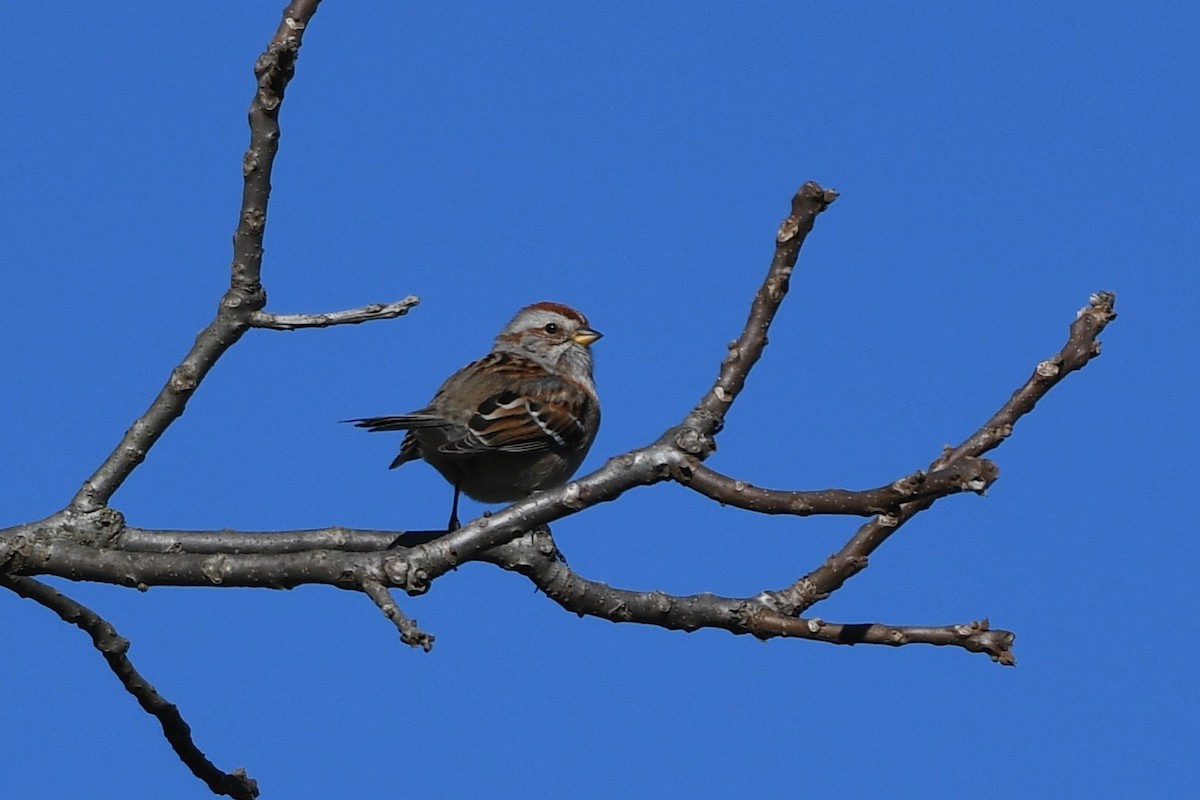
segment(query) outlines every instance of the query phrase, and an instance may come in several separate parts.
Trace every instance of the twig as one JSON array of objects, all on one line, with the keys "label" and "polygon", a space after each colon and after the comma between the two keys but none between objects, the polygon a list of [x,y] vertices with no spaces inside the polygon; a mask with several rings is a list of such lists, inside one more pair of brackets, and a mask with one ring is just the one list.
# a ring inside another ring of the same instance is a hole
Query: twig
[{"label": "twig", "polygon": [[1036,404],[1056,385],[1069,374],[1083,368],[1094,358],[1100,355],[1101,347],[1098,337],[1105,327],[1117,317],[1115,310],[1115,292],[1099,291],[1090,296],[1088,306],[1081,309],[1070,326],[1068,340],[1060,351],[1051,358],[1038,364],[1031,376],[1000,410],[969,438],[957,447],[946,451],[933,463],[932,468],[940,468],[964,457],[979,456],[999,446],[1012,432],[1017,421],[1033,410]]},{"label": "twig", "polygon": [[373,304],[358,308],[319,314],[276,314],[258,310],[252,315],[250,321],[251,326],[259,328],[288,331],[305,328],[321,328],[345,324],[358,324],[371,321],[393,319],[407,314],[409,310],[419,304],[420,300],[415,296],[409,296],[400,301],[387,304]]},{"label": "twig", "polygon": [[992,629],[987,619],[967,623],[943,626],[894,626],[876,623],[836,623],[814,618],[796,618],[765,610],[752,618],[748,623],[760,637],[764,633],[810,639],[843,645],[870,644],[900,646],[911,644],[926,644],[938,646],[958,646],[971,652],[986,653],[995,662],[1004,666],[1015,666],[1016,660],[1011,648],[1016,638],[1012,632]]},{"label": "twig", "polygon": [[[249,108],[248,118],[251,132],[250,144],[243,158],[244,187],[239,223],[234,235],[234,255],[232,267],[232,286],[244,287],[258,296],[263,292],[260,283],[264,235],[271,184],[270,178],[279,143],[280,131],[278,116],[286,89],[294,74],[303,35],[321,0],[293,0],[283,12],[281,23],[267,48],[259,57],[254,68],[258,88]],[[264,306],[260,301],[253,309],[245,313],[246,317]]]},{"label": "twig", "polygon": [[725,415],[740,392],[751,369],[761,356],[766,345],[768,329],[788,290],[790,278],[800,250],[818,215],[837,199],[838,193],[810,181],[804,184],[793,197],[791,212],[781,224],[776,236],[776,250],[766,278],[756,294],[747,321],[739,338],[730,343],[728,353],[722,364],[716,382],[684,422],[684,427],[693,427],[706,436],[713,436],[722,426]]},{"label": "twig", "polygon": [[866,516],[893,512],[904,502],[929,498],[938,498],[965,491],[982,494],[998,477],[998,469],[994,463],[985,459],[965,458],[950,466],[930,473],[919,471],[883,487],[861,491],[830,489],[815,491],[785,491],[760,488],[743,481],[728,477],[698,463],[691,465],[676,478],[679,482],[720,503],[764,514],[788,514],[800,516],[836,514]]},{"label": "twig", "polygon": [[222,299],[215,319],[201,332],[184,360],[173,370],[167,382],[145,413],[134,422],[112,453],[83,484],[69,505],[75,512],[93,512],[104,507],[173,421],[179,417],[201,381],[225,351],[240,339],[249,326],[252,315],[263,308],[266,301],[260,278],[271,168],[278,149],[279,133],[278,114],[288,82],[292,76],[303,33],[320,0],[294,0],[285,10],[279,28],[255,67],[258,87],[248,113],[252,139],[243,159],[244,187],[238,227],[235,232],[230,287]]},{"label": "twig", "polygon": [[560,557],[550,535],[544,532],[517,539],[482,555],[482,559],[526,576],[553,601],[572,613],[602,618],[615,622],[631,622],[687,631],[705,628],[721,629],[736,634],[750,634],[762,639],[781,637],[801,638],[835,644],[875,644],[895,646],[914,644],[953,646],[988,654],[995,662],[1010,666],[1016,662],[1010,648],[1016,636],[1008,631],[990,629],[986,621],[940,627],[834,623],[816,619],[800,619],[780,614],[759,598],[730,598],[707,594],[676,596],[659,591],[637,592],[616,588],[578,576]]},{"label": "twig", "polygon": [[228,774],[217,768],[193,742],[190,728],[175,706],[163,697],[136,670],[126,655],[130,645],[128,640],[118,634],[114,627],[95,612],[64,595],[52,587],[31,578],[0,574],[0,584],[21,596],[34,601],[56,613],[62,620],[76,626],[91,636],[93,642],[125,689],[132,694],[142,708],[160,722],[166,739],[184,764],[216,794],[228,796],[240,800],[250,800],[258,796],[257,782],[240,769]]},{"label": "twig", "polygon": [[360,583],[361,588],[398,630],[402,642],[413,647],[419,647],[428,653],[432,648],[435,637],[419,629],[416,621],[406,616],[395,601],[388,589],[379,581],[367,579]]},{"label": "twig", "polygon": [[[987,422],[958,447],[948,449],[930,465],[931,471],[943,469],[969,458],[975,458],[996,447],[1010,436],[1017,421],[1032,410],[1038,401],[1066,375],[1083,367],[1100,352],[1099,333],[1117,316],[1114,310],[1115,294],[1099,291],[1091,296],[1089,306],[1081,310],[1071,325],[1068,340],[1060,352],[1051,358],[1038,364],[1031,376]],[[768,593],[775,608],[786,615],[798,614],[837,590],[851,577],[867,567],[869,556],[906,522],[934,503],[935,497],[903,504],[897,513],[882,516],[863,525],[844,547],[817,568],[784,590]]]}]

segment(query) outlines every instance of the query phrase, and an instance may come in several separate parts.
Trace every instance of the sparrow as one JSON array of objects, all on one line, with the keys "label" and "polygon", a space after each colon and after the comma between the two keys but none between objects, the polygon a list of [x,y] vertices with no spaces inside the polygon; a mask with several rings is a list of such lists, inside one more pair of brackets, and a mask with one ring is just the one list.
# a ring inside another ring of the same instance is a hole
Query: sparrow
[{"label": "sparrow", "polygon": [[602,337],[579,311],[557,302],[539,302],[521,309],[500,332],[488,354],[457,371],[443,383],[427,406],[408,414],[345,420],[371,432],[408,431],[389,469],[420,459],[431,465],[455,488],[448,529],[457,530],[460,493],[486,503],[513,501],[566,482],[581,465],[596,436],[600,421],[600,407],[594,383],[591,345]]}]

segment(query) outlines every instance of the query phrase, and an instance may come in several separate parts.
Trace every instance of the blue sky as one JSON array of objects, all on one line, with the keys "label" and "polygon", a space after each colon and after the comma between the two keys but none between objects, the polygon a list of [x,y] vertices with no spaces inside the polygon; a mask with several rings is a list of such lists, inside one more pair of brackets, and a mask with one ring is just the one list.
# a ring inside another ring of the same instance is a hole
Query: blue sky
[{"label": "blue sky", "polygon": [[[1002,475],[987,497],[951,497],[903,528],[841,592],[814,610],[828,620],[942,625],[984,617],[1017,633],[1015,670],[954,649],[851,647],[611,624],[566,614],[517,576],[471,564],[402,606],[438,639],[432,654],[411,651],[365,597],[323,587],[273,591],[69,587],[133,641],[133,662],[187,716],[200,747],[221,767],[245,766],[271,798],[354,796],[400,790],[418,797],[959,797],[1188,796],[1197,746],[1196,541],[1197,350],[1198,12],[1192,4],[915,4],[821,8],[814,4],[401,4],[327,1],[311,26],[283,109],[263,272],[271,311],[316,313],[419,294],[423,304],[404,319],[315,332],[252,331],[221,361],[179,419],[113,501],[134,525],[169,528],[430,527],[444,521],[450,489],[424,464],[386,471],[397,441],[335,424],[338,419],[416,409],[448,373],[481,353],[518,306],[546,298],[578,305],[607,337],[595,347],[605,422],[584,470],[655,438],[698,400],[743,321],[794,188],[811,178],[842,193],[810,237],[764,358],[730,416],[711,466],[761,485],[790,488],[875,487],[920,467],[976,429],[1065,338],[1067,325],[1093,290],[1115,290],[1120,318],[1103,334],[1104,356],[1056,388],[995,455]],[[41,517],[61,507],[147,405],[213,312],[228,275],[254,61],[276,26],[281,2],[186,5],[13,4],[0,13],[0,261],[3,265],[0,526]],[[33,604],[0,593],[5,787],[15,798],[211,796],[180,764],[83,635]],[[840,547],[854,520],[761,518],[661,485],[556,524],[554,534],[576,571],[623,588],[746,595],[786,585]]]}]

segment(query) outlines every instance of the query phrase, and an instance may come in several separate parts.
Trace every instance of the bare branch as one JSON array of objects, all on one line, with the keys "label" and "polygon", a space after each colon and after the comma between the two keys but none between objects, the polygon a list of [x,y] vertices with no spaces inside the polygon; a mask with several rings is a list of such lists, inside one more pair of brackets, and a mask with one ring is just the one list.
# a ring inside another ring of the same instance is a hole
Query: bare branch
[{"label": "bare branch", "polygon": [[419,629],[416,621],[406,616],[395,601],[389,590],[377,581],[368,579],[361,582],[362,591],[367,594],[388,619],[396,626],[402,642],[410,646],[422,648],[425,652],[429,652],[432,648],[435,637]]},{"label": "bare branch", "polygon": [[1100,355],[1101,347],[1098,337],[1107,325],[1116,318],[1114,292],[1100,291],[1090,295],[1089,305],[1079,311],[1070,326],[1068,340],[1059,353],[1037,365],[1032,375],[999,411],[970,437],[956,448],[949,449],[934,463],[933,468],[939,468],[967,456],[978,456],[999,446],[1012,432],[1017,421],[1033,410],[1038,401],[1070,373],[1082,369],[1094,358]]},{"label": "bare branch", "polygon": [[764,633],[810,639],[843,645],[870,644],[900,646],[911,644],[926,644],[938,646],[957,646],[972,652],[985,653],[1002,666],[1015,666],[1016,660],[1011,648],[1015,640],[1015,633],[1003,630],[992,630],[987,619],[966,623],[936,627],[924,626],[894,626],[875,623],[836,623],[814,618],[807,619],[787,616],[771,611],[762,611],[748,622],[760,637],[765,638]]},{"label": "bare branch", "polygon": [[231,285],[221,301],[216,318],[197,337],[194,344],[145,413],[134,422],[115,449],[81,487],[69,505],[77,511],[89,512],[104,507],[173,421],[179,417],[201,381],[225,351],[239,340],[248,328],[251,316],[265,305],[265,294],[260,283],[262,248],[270,186],[270,174],[279,141],[278,113],[286,87],[294,72],[294,65],[307,24],[320,0],[295,0],[286,8],[279,29],[255,66],[258,88],[250,107],[251,143],[243,159],[244,189],[238,227],[235,233]]},{"label": "bare branch", "polygon": [[985,459],[965,458],[950,466],[930,473],[919,471],[880,488],[861,491],[830,489],[815,491],[785,491],[759,488],[746,482],[728,477],[698,463],[690,465],[676,478],[679,482],[720,503],[764,514],[788,514],[800,516],[836,514],[866,516],[894,512],[902,503],[927,498],[938,498],[965,491],[983,494],[998,476],[998,469],[994,463]]},{"label": "bare branch", "polygon": [[684,426],[695,428],[705,436],[713,436],[722,426],[725,415],[744,386],[747,376],[766,346],[768,329],[788,290],[790,278],[800,250],[818,215],[837,199],[839,193],[821,187],[814,182],[806,182],[792,198],[791,214],[782,222],[776,236],[776,250],[766,278],[755,296],[745,327],[737,340],[730,343],[728,354],[722,363],[716,382],[684,422]]},{"label": "bare branch", "polygon": [[[110,546],[124,535],[124,522],[116,512],[81,514],[68,511],[38,522],[13,527],[0,532],[0,569],[15,574],[50,574],[74,580],[86,580],[130,586],[177,585],[213,585],[287,588],[309,582],[357,589],[362,579],[373,579],[415,595],[425,592],[433,579],[524,532],[575,513],[587,507],[619,496],[630,488],[666,480],[684,457],[674,442],[675,429],[657,443],[611,460],[592,474],[563,486],[539,492],[495,513],[487,514],[455,531],[407,548],[408,534],[390,533],[394,549],[366,552],[307,550],[291,552],[247,553],[235,544],[233,552],[204,554],[185,552],[186,546],[166,544],[165,552],[131,552],[115,550]],[[342,529],[328,529],[314,535],[336,539],[342,535]],[[428,534],[417,533],[418,542]]]},{"label": "bare branch", "polygon": [[113,548],[127,552],[212,554],[256,554],[260,555],[303,552],[314,550],[333,550],[349,552],[380,552],[399,547],[405,548],[426,543],[446,534],[446,530],[401,532],[344,528],[335,526],[331,528],[265,532],[173,530],[152,530],[128,527],[114,539]]},{"label": "bare branch", "polygon": [[175,706],[159,694],[153,686],[138,673],[126,655],[130,645],[128,640],[118,634],[113,626],[96,613],[47,585],[31,578],[0,574],[0,584],[21,596],[34,601],[56,613],[62,620],[76,626],[91,636],[93,643],[127,691],[132,694],[142,708],[160,722],[166,739],[184,764],[215,793],[242,800],[250,800],[258,795],[257,783],[241,769],[226,774],[211,763],[193,742],[190,728]]},{"label": "bare branch", "polygon": [[[239,315],[246,321],[253,312],[262,308],[265,301],[260,283],[264,236],[271,185],[270,178],[279,143],[280,131],[278,116],[286,89],[293,76],[302,38],[321,0],[293,0],[284,10],[279,27],[265,50],[259,57],[254,68],[258,88],[249,108],[248,118],[251,132],[250,144],[243,158],[244,187],[239,222],[233,238],[232,288],[242,288],[255,298],[256,304]],[[221,308],[226,308],[232,298],[227,294]],[[245,309],[244,304],[236,303],[235,308]]]},{"label": "bare branch", "polygon": [[393,319],[407,314],[409,310],[419,304],[420,300],[415,296],[409,296],[400,301],[387,304],[373,304],[358,308],[312,315],[304,314],[276,314],[257,310],[250,318],[251,327],[287,331],[305,328],[321,328],[345,324],[358,324],[371,321]]},{"label": "bare branch", "polygon": [[637,592],[615,588],[580,577],[565,564],[548,532],[540,532],[513,541],[483,554],[482,559],[527,576],[539,589],[565,609],[580,615],[595,616],[615,622],[631,622],[690,632],[702,628],[722,629],[735,634],[750,634],[762,639],[781,637],[801,638],[836,644],[881,644],[886,645],[925,644],[960,647],[973,652],[987,653],[996,662],[1007,665],[1016,664],[1010,648],[1016,636],[1008,631],[990,630],[986,621],[940,627],[896,626],[877,624],[844,624],[786,616],[765,605],[762,598],[730,598],[707,594],[676,596],[659,591]]},{"label": "bare branch", "polygon": [[15,575],[49,574],[73,580],[85,580],[141,588],[157,585],[251,587],[284,589],[306,584],[322,584],[357,590],[364,579],[374,579],[386,584],[416,591],[410,584],[415,581],[424,590],[429,583],[422,576],[410,575],[411,550],[360,552],[314,550],[286,553],[244,554],[170,552],[166,553],[130,552],[78,544],[57,534],[0,538],[0,570]]},{"label": "bare branch", "polygon": [[[1099,334],[1116,316],[1114,309],[1115,295],[1109,292],[1099,292],[1091,296],[1089,306],[1081,310],[1071,325],[1068,340],[1060,352],[1050,359],[1039,363],[1028,380],[995,415],[958,447],[947,449],[930,467],[931,471],[940,470],[969,458],[975,458],[999,445],[1011,434],[1017,421],[1032,410],[1038,401],[1066,375],[1083,367],[1100,352]],[[790,615],[800,613],[838,589],[851,577],[867,567],[869,556],[906,522],[934,503],[935,497],[903,504],[897,513],[882,516],[863,525],[843,548],[829,558],[818,568],[784,590],[769,593],[773,606],[782,613]]]}]

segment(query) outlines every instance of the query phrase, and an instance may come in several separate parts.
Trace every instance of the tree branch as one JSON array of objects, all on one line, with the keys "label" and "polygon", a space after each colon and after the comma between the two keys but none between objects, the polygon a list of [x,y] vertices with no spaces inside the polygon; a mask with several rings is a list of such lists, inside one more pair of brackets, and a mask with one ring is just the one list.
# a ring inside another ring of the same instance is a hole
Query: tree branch
[{"label": "tree branch", "polygon": [[[1114,310],[1115,296],[1112,292],[1097,292],[1091,296],[1088,307],[1081,310],[1071,325],[1067,342],[1057,355],[1038,364],[1031,376],[987,422],[958,447],[948,449],[931,464],[930,471],[937,471],[979,456],[996,447],[1010,436],[1017,421],[1032,410],[1038,401],[1069,373],[1080,369],[1100,353],[1099,333],[1117,316]],[[768,593],[773,606],[782,613],[792,615],[800,613],[839,589],[851,577],[867,567],[869,556],[906,522],[932,505],[937,498],[928,498],[903,504],[897,513],[881,516],[863,525],[843,548],[829,558],[818,568],[783,590]]]},{"label": "tree branch", "polygon": [[1083,368],[1101,352],[1100,334],[1108,324],[1116,318],[1114,292],[1098,291],[1090,296],[1088,306],[1081,309],[1069,327],[1068,339],[1059,353],[1037,365],[1032,375],[999,411],[970,437],[956,448],[948,449],[931,467],[940,468],[964,457],[977,457],[997,447],[1011,434],[1018,420],[1032,411],[1037,403],[1056,385],[1069,374]]},{"label": "tree branch", "polygon": [[685,420],[684,426],[695,428],[704,436],[713,436],[721,429],[725,415],[744,386],[748,374],[765,349],[769,327],[788,290],[790,278],[800,250],[818,215],[837,199],[838,193],[810,181],[804,184],[793,197],[790,215],[781,223],[776,236],[776,250],[766,278],[755,296],[747,321],[739,338],[731,343],[714,385]]},{"label": "tree branch", "polygon": [[930,498],[934,499],[965,491],[983,494],[998,476],[998,466],[985,459],[965,458],[945,468],[927,473],[920,470],[883,487],[861,491],[830,489],[815,491],[785,491],[760,488],[743,481],[728,477],[698,463],[691,464],[677,476],[677,481],[720,503],[763,514],[817,515],[851,515],[866,516],[893,512],[904,502]]},{"label": "tree branch", "polygon": [[265,305],[265,293],[260,283],[263,240],[270,187],[270,173],[279,143],[278,113],[301,43],[302,35],[320,0],[294,0],[285,10],[279,28],[255,66],[258,88],[249,110],[251,141],[243,160],[244,186],[239,223],[234,235],[234,253],[230,288],[222,298],[216,318],[201,332],[184,360],[173,370],[167,382],[145,413],[134,422],[112,453],[83,484],[69,505],[76,512],[94,512],[105,505],[174,420],[179,416],[205,376],[225,351],[240,339],[249,326],[251,317]]},{"label": "tree branch", "polygon": [[305,31],[321,0],[293,0],[284,10],[280,24],[267,48],[259,57],[254,68],[258,88],[249,108],[248,117],[251,133],[250,144],[243,158],[244,187],[239,221],[233,240],[232,287],[244,289],[259,301],[253,309],[241,315],[245,318],[262,307],[265,300],[260,282],[264,238],[271,184],[270,179],[280,137],[278,117],[286,89],[295,73],[295,64]]},{"label": "tree branch", "polygon": [[361,582],[361,588],[398,630],[402,642],[413,647],[419,647],[426,652],[431,651],[435,637],[419,629],[416,621],[406,616],[395,601],[388,589],[378,581],[368,579]]},{"label": "tree branch", "polygon": [[159,694],[153,686],[138,673],[126,655],[130,645],[128,640],[118,634],[114,627],[95,612],[59,592],[52,587],[33,579],[0,573],[0,584],[22,597],[32,600],[56,613],[60,618],[89,634],[96,649],[101,653],[120,682],[146,712],[154,716],[161,725],[166,739],[181,760],[197,778],[205,782],[212,792],[241,800],[250,800],[258,795],[257,783],[240,768],[228,774],[217,768],[193,742],[190,727],[180,714],[177,707]]},{"label": "tree branch", "polygon": [[562,558],[548,532],[538,532],[485,552],[481,559],[528,577],[540,590],[565,609],[579,615],[593,616],[616,622],[637,623],[690,632],[702,628],[722,629],[735,634],[751,634],[763,640],[778,637],[801,638],[835,644],[880,644],[894,646],[918,643],[958,647],[987,654],[996,662],[1007,665],[1016,664],[1010,648],[1016,635],[1004,630],[990,630],[987,621],[940,627],[832,623],[817,619],[800,619],[779,613],[759,598],[730,598],[707,594],[676,596],[659,591],[637,592],[614,588],[597,581],[588,580],[573,572]]},{"label": "tree branch", "polygon": [[[445,535],[445,531],[411,532],[353,529],[335,526],[329,528],[265,532],[174,530],[153,530],[128,527],[114,539],[113,548],[124,552],[214,554],[238,555],[245,554],[263,555],[302,552],[314,550],[333,550],[349,552],[385,552],[400,538],[402,548],[425,543],[439,536]],[[8,531],[0,531],[1,537]]]},{"label": "tree branch", "polygon": [[251,327],[287,331],[305,328],[321,328],[345,324],[358,324],[371,321],[393,319],[404,315],[421,301],[415,296],[410,296],[396,302],[387,304],[378,303],[353,309],[317,314],[276,314],[257,310],[250,318]]},{"label": "tree branch", "polygon": [[836,623],[814,618],[800,618],[787,616],[771,611],[763,611],[750,622],[761,637],[763,632],[783,636],[792,636],[843,645],[870,644],[897,646],[912,644],[927,644],[937,646],[957,646],[969,651],[987,654],[993,661],[1004,666],[1015,666],[1016,660],[1011,648],[1016,635],[1009,631],[991,629],[988,619],[945,626],[894,626],[875,623]]},{"label": "tree branch", "polygon": [[415,593],[428,589],[428,580],[413,574],[412,550],[349,552],[317,549],[296,552],[240,553],[126,552],[109,548],[82,545],[56,534],[39,533],[32,536],[19,535],[0,539],[0,571],[15,575],[51,574],[71,580],[84,580],[140,588],[155,586],[217,586],[285,589],[307,584],[324,584],[346,589],[359,589],[363,580],[371,579]]}]

